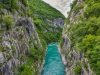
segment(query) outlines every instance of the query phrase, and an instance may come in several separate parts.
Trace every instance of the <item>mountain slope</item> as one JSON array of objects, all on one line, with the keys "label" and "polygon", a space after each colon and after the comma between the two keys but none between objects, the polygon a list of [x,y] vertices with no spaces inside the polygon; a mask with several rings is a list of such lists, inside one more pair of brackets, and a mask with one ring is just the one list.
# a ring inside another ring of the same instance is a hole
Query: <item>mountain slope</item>
[{"label": "mountain slope", "polygon": [[0,0],[0,75],[38,75],[40,72],[45,50],[47,43],[49,43],[53,41],[58,41],[61,34],[61,30],[64,23],[64,16],[62,15],[56,10],[40,0]]},{"label": "mountain slope", "polygon": [[99,23],[100,17],[100,1],[98,0],[94,1],[96,0],[75,0],[72,5],[71,7],[71,11],[70,11],[68,19],[67,19],[65,27],[64,25],[63,34],[63,38],[61,43],[62,49],[62,54],[64,54],[67,62],[66,66],[67,65],[69,75],[100,75],[100,58],[99,60],[100,54],[100,21]]},{"label": "mountain slope", "polygon": [[58,10],[67,18],[68,17],[68,13],[70,10],[70,4],[74,1],[72,0],[42,0],[45,2],[48,4],[49,4],[53,7]]},{"label": "mountain slope", "polygon": [[45,43],[49,43],[53,41],[57,41],[61,33],[58,33],[62,31],[62,27],[64,24],[64,17],[65,16],[61,15],[61,13],[56,10],[48,5],[48,4],[45,3],[41,0],[36,1],[38,0],[31,0],[33,1],[30,0],[29,3],[29,5],[32,11],[30,16],[31,16],[35,17],[33,19],[35,24],[37,28],[37,30],[40,36],[42,36],[42,40],[43,39],[47,42]]}]

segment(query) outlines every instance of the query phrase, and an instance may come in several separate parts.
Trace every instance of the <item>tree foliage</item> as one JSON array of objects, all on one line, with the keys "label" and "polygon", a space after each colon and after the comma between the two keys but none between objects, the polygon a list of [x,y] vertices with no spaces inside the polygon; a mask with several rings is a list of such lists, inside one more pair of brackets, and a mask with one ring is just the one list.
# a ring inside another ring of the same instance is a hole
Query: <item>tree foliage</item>
[{"label": "tree foliage", "polygon": [[[75,24],[72,24],[72,25],[68,32],[70,32],[70,37],[72,41],[72,46],[76,48],[78,48],[78,50],[82,53],[84,53],[84,55],[87,59],[88,58],[90,64],[92,69],[93,69],[96,74],[96,75],[100,75],[100,1],[98,0],[85,0],[85,5],[87,5],[87,6],[84,11],[84,17],[85,18],[81,19],[81,21]],[[74,1],[74,5],[73,9],[75,9],[76,5],[75,7],[75,3]]]}]

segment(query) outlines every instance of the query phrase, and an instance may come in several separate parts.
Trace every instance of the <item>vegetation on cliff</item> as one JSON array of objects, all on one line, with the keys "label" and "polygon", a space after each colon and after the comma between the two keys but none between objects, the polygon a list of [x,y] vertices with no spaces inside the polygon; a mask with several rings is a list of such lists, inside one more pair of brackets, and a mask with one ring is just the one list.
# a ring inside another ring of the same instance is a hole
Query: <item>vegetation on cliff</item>
[{"label": "vegetation on cliff", "polygon": [[[0,0],[0,53],[3,55],[3,54],[7,54],[9,56],[5,56],[4,60],[5,59],[7,59],[6,62],[7,63],[2,63],[0,62],[0,69],[2,66],[4,69],[5,69],[6,66],[3,66],[3,64],[6,65],[7,64],[8,66],[9,67],[8,62],[12,60],[13,59],[18,60],[20,64],[16,66],[14,65],[10,71],[9,71],[10,68],[8,68],[8,70],[4,72],[0,70],[0,74],[4,74],[7,72],[8,72],[11,74],[12,72],[19,75],[38,75],[41,67],[45,51],[46,45],[51,42],[58,41],[61,34],[62,28],[59,26],[54,26],[54,20],[59,19],[59,17],[62,21],[64,18],[64,17],[61,13],[50,6],[42,1],[43,0]],[[4,35],[6,38],[6,42],[11,42],[6,46],[11,46],[10,50],[8,51],[6,50],[9,50],[5,47],[5,43],[3,46],[4,39]],[[38,45],[39,41],[42,46],[41,48],[39,44]],[[8,34],[11,38],[5,36]],[[16,62],[17,64],[19,63],[15,61],[11,61],[14,63]],[[17,51],[18,52],[18,56],[16,59]],[[33,29],[32,28],[31,24],[33,24]],[[32,30],[34,30],[32,33],[31,32]],[[16,45],[17,43],[18,45],[18,46]],[[12,63],[11,66],[13,65]],[[1,57],[3,58],[3,56]],[[62,24],[63,26],[63,23]],[[29,25],[31,26],[28,26]]]},{"label": "vegetation on cliff", "polygon": [[[85,58],[88,58],[88,61],[91,66],[92,69],[96,75],[100,75],[100,1],[98,0],[86,0],[81,2],[80,5],[77,5],[77,0],[75,0],[72,5],[71,8],[71,12],[69,12],[72,13],[72,11],[75,15],[78,15],[78,16],[77,19],[72,22],[70,21],[66,22],[69,24],[70,23],[71,25],[67,32],[67,34],[68,32],[71,39],[72,43],[72,47],[73,47],[80,52],[83,53]],[[75,75],[77,75],[82,72],[78,72],[82,70],[78,69],[80,70],[76,69],[75,72],[79,73]],[[78,14],[81,12],[81,13],[83,12],[83,14],[79,15]],[[69,19],[70,17],[71,14],[69,15]],[[82,10],[83,10],[83,11],[79,11]],[[76,23],[73,23],[74,22]]]}]

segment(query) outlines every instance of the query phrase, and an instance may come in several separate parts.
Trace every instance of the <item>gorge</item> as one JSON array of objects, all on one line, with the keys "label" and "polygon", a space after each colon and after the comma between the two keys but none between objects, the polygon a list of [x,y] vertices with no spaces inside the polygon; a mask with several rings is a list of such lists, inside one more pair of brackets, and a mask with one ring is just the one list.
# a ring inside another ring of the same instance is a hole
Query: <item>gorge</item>
[{"label": "gorge", "polygon": [[100,75],[100,0],[0,0],[0,75]]}]

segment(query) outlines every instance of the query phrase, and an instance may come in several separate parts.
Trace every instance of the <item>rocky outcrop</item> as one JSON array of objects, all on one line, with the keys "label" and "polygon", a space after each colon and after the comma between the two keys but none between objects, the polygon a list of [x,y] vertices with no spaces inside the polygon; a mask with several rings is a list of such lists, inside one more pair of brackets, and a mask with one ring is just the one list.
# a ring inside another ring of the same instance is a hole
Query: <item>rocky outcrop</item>
[{"label": "rocky outcrop", "polygon": [[23,64],[27,62],[26,60],[27,60],[26,58],[30,52],[30,41],[34,43],[33,44],[32,46],[37,46],[41,48],[42,48],[42,46],[39,39],[38,35],[35,29],[35,27],[33,23],[30,19],[26,18],[21,18],[17,20],[13,29],[9,31],[5,31],[0,37],[2,38],[0,43],[0,47],[2,47],[2,51],[0,53],[0,75],[14,75],[19,72],[17,72],[18,67],[19,67]]},{"label": "rocky outcrop", "polygon": [[[64,25],[64,19],[62,18],[56,18],[52,20],[46,19],[48,20],[46,20],[49,26],[56,28],[60,28],[62,29]],[[56,30],[57,30],[58,29],[56,29]]]}]

